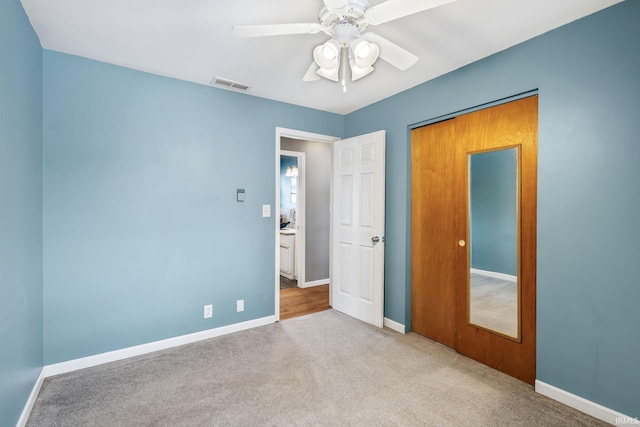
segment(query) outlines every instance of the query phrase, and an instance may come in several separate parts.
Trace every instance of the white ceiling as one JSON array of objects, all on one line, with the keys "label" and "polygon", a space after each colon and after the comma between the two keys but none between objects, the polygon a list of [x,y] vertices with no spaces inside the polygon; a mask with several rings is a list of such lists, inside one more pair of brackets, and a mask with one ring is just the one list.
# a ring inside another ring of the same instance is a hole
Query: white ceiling
[{"label": "white ceiling", "polygon": [[[232,25],[315,22],[323,0],[22,0],[23,5],[44,48],[80,56],[209,86],[213,76],[233,80],[251,86],[248,94],[341,114],[345,114],[390,96],[621,1],[617,0],[461,0],[374,27],[369,28],[420,57],[414,66],[402,72],[379,58],[373,73],[356,82],[350,82],[346,93],[342,92],[340,84],[323,79],[313,82],[303,82],[302,78],[312,62],[312,49],[329,38],[324,33],[253,38],[237,38],[231,32]],[[371,7],[384,0],[370,0]]]}]

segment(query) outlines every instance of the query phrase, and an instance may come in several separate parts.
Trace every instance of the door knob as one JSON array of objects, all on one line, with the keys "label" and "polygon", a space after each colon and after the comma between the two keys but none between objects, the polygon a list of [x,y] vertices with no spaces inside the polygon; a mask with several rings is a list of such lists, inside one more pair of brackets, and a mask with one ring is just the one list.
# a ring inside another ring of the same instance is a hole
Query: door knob
[{"label": "door knob", "polygon": [[380,241],[380,238],[377,236],[375,236],[371,238],[371,240],[374,246],[376,244]]},{"label": "door knob", "polygon": [[458,242],[459,246],[464,247],[466,244],[465,240],[461,239]]}]

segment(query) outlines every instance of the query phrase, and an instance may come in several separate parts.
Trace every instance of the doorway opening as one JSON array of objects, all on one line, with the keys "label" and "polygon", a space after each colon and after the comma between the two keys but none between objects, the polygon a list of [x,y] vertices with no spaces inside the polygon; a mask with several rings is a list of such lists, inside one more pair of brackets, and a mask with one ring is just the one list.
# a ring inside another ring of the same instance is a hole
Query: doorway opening
[{"label": "doorway opening", "polygon": [[276,128],[276,200],[275,231],[276,235],[275,278],[275,311],[276,321],[324,310],[330,308],[329,283],[330,271],[330,215],[329,204],[331,189],[331,157],[332,143],[341,138],[282,128]]},{"label": "doorway opening", "polygon": [[299,287],[298,283],[305,284],[305,185],[306,181],[305,176],[305,153],[300,151],[280,150],[280,202],[278,208],[280,231],[280,243],[279,247],[280,263],[280,290]]}]

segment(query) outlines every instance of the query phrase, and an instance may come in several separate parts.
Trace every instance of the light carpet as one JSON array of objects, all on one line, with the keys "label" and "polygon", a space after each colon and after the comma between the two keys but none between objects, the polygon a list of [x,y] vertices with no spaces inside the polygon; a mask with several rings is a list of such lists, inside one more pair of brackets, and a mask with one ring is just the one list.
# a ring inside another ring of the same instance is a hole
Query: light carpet
[{"label": "light carpet", "polygon": [[389,426],[601,426],[606,424],[536,393],[530,386],[458,354],[446,347],[412,333],[404,335],[386,329],[380,330],[332,310],[328,310],[278,323],[154,353],[61,375],[45,379],[27,426]]}]

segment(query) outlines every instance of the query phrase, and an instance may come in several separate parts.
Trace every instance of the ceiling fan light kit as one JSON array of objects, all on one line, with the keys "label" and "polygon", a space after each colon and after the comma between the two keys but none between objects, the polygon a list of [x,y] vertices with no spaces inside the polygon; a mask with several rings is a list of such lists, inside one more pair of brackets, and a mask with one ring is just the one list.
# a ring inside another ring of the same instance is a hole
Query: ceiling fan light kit
[{"label": "ceiling fan light kit", "polygon": [[[367,0],[323,0],[324,5],[319,14],[319,23],[304,23],[246,26],[236,26],[231,29],[240,37],[253,37],[296,34],[314,34],[321,31],[332,37],[312,51],[314,61],[303,78],[304,81],[316,81],[321,77],[338,82],[341,63],[348,63],[351,70],[351,80],[356,81],[374,71],[373,64],[380,58],[401,70],[405,70],[417,62],[417,56],[377,34],[366,30],[369,25],[377,25],[456,1],[454,0],[388,0],[371,8]],[[345,64],[343,68],[342,79],[343,91],[346,91]]]},{"label": "ceiling fan light kit", "polygon": [[379,46],[373,43],[369,42],[363,38],[358,38],[352,42],[350,47],[354,57],[355,63],[358,67],[365,68],[373,65],[378,58],[380,50]]},{"label": "ceiling fan light kit", "polygon": [[339,63],[339,59],[341,47],[337,41],[331,39],[323,44],[316,47],[313,52],[314,59],[320,68],[332,68]]},{"label": "ceiling fan light kit", "polygon": [[339,72],[339,62],[338,65],[334,68],[326,69],[328,68],[320,68],[315,72],[320,76],[330,80],[338,82],[337,81],[339,80],[338,76]]},{"label": "ceiling fan light kit", "polygon": [[364,68],[359,67],[352,62],[351,60],[350,65],[352,78],[352,82],[358,80],[363,77],[364,77],[374,71],[374,68],[371,66]]}]

